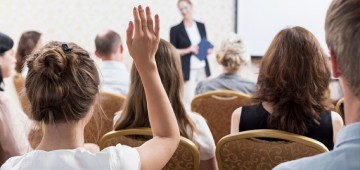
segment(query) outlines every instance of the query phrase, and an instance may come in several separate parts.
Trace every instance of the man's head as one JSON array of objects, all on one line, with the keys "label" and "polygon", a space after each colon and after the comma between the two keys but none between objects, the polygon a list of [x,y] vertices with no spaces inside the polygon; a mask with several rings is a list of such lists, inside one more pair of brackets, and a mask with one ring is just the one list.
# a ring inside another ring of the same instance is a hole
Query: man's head
[{"label": "man's head", "polygon": [[95,43],[96,49],[95,53],[97,57],[101,58],[103,60],[116,60],[121,61],[122,54],[123,52],[123,48],[120,35],[115,32],[111,30],[106,30],[101,33],[98,34],[95,39]]},{"label": "man's head", "polygon": [[343,86],[347,86],[344,88],[349,88],[351,94],[360,100],[360,50],[359,46],[360,42],[360,0],[333,0],[333,1],[329,8],[327,13],[325,26],[326,34],[326,40],[331,53],[331,57],[333,65],[333,73],[334,77],[340,77],[343,81]]}]

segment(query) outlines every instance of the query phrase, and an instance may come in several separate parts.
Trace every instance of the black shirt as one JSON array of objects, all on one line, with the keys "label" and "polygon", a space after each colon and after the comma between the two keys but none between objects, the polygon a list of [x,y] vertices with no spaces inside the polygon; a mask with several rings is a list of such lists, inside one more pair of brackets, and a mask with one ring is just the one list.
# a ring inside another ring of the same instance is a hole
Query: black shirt
[{"label": "black shirt", "polygon": [[[248,106],[242,107],[242,109],[240,121],[239,131],[253,130],[258,129],[270,129],[268,126],[268,118],[270,114],[270,113],[266,111],[261,103],[252,106]],[[312,138],[319,141],[325,145],[329,150],[332,150],[334,146],[333,139],[333,131],[331,113],[332,112],[328,111],[321,114],[320,115],[320,121],[319,119],[320,124],[316,126],[308,126],[308,133],[303,135]]]}]

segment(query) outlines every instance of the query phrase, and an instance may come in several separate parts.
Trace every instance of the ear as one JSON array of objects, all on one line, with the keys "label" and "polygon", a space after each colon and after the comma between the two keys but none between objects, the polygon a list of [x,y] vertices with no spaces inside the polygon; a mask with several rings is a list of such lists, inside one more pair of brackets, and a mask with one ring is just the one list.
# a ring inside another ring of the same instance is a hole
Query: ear
[{"label": "ear", "polygon": [[101,58],[100,54],[96,51],[95,50],[95,54],[98,58],[102,59]]},{"label": "ear", "polygon": [[121,43],[119,50],[120,54],[123,54],[123,49],[124,51],[123,45]]},{"label": "ear", "polygon": [[337,78],[338,77],[342,74],[341,73],[338,67],[337,56],[336,56],[334,51],[331,49],[330,50],[330,55],[332,66],[332,70],[333,76]]}]

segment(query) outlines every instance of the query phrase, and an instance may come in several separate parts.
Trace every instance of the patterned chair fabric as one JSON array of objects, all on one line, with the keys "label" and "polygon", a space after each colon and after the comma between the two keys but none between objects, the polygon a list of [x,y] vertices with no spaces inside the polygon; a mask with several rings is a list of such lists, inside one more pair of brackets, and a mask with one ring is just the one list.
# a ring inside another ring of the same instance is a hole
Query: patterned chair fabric
[{"label": "patterned chair fabric", "polygon": [[329,151],[328,150],[325,145],[313,139],[303,136],[277,130],[251,130],[229,135],[221,139],[217,145],[216,154],[217,159],[220,170],[269,170],[281,163],[284,162],[304,157],[312,156],[318,154]]},{"label": "patterned chair fabric", "polygon": [[340,114],[340,115],[345,121],[344,106],[344,98],[341,98],[336,104],[335,111]]},{"label": "patterned chair fabric", "polygon": [[[179,145],[176,151],[170,160],[163,169],[166,170],[199,170],[200,157],[199,152],[196,146],[193,142],[188,139],[181,137]],[[101,140],[99,145],[101,149],[103,149],[109,146],[114,146],[119,143],[133,147],[137,147],[141,145],[145,142],[152,137],[152,133],[150,129],[146,128],[142,129],[130,129],[110,132],[103,136]]]},{"label": "patterned chair fabric", "polygon": [[20,74],[16,74],[13,78],[14,87],[15,87],[17,93],[20,101],[20,103],[22,107],[24,112],[30,117],[31,113],[31,110],[30,103],[26,95],[25,88],[25,78]]},{"label": "patterned chair fabric", "polygon": [[231,117],[234,110],[238,109],[237,108],[251,104],[250,97],[249,95],[244,94],[237,92],[225,90],[218,90],[220,91],[215,91],[202,94],[194,98],[191,104],[191,110],[200,114],[206,119],[210,129],[213,135],[215,143],[217,143],[220,139],[226,135],[230,134]]},{"label": "patterned chair fabric", "polygon": [[119,111],[121,110],[125,100],[125,97],[118,95],[110,93],[105,92],[101,92],[99,96],[100,107],[95,108],[94,114],[92,118],[88,124],[86,125],[84,135],[86,144],[87,143],[98,143],[101,137],[107,133],[113,130],[113,122],[114,114]]}]

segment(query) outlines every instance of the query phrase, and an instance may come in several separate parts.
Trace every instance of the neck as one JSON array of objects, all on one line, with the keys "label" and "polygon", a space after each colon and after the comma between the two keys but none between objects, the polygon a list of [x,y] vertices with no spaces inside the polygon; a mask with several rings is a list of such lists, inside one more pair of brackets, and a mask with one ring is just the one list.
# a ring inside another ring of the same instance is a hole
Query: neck
[{"label": "neck", "polygon": [[[360,100],[358,97],[354,96],[352,92],[344,82],[342,84],[344,95],[344,105],[345,117],[345,121],[346,125],[348,125],[352,123],[355,123],[360,122]],[[342,82],[341,79],[339,80]]]},{"label": "neck", "polygon": [[185,26],[191,26],[193,23],[193,19],[191,18],[184,18],[184,20],[183,21]]},{"label": "neck", "polygon": [[112,54],[112,55],[104,57],[102,57],[100,58],[104,61],[117,61],[121,62],[121,60],[122,56],[119,54]]},{"label": "neck", "polygon": [[79,122],[77,123],[59,123],[53,124],[43,125],[43,137],[38,147],[36,148],[39,150],[43,150],[48,151],[62,149],[73,149],[84,146],[84,126]]}]

